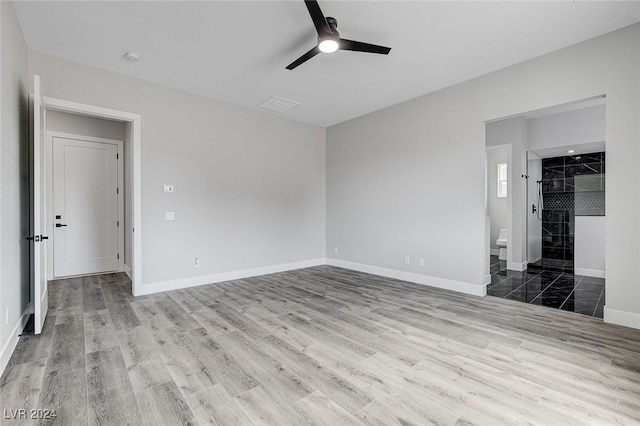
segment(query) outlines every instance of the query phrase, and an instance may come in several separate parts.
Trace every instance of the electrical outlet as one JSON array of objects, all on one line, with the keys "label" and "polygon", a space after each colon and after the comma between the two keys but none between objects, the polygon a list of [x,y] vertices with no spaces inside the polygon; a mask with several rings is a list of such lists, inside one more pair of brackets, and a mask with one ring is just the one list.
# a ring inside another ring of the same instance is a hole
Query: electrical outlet
[{"label": "electrical outlet", "polygon": [[423,258],[419,258],[419,266],[424,267],[425,265],[425,259]]},{"label": "electrical outlet", "polygon": [[176,220],[175,219],[175,212],[165,212],[165,220],[170,221]]},{"label": "electrical outlet", "polygon": [[339,251],[338,246],[335,246],[334,249],[334,253],[336,253],[336,255]]},{"label": "electrical outlet", "polygon": [[405,259],[404,260],[405,264],[409,264],[411,263],[410,256],[405,256]]},{"label": "electrical outlet", "polygon": [[174,191],[174,186],[171,184],[164,184],[163,187],[163,192],[168,193],[173,193]]},{"label": "electrical outlet", "polygon": [[198,257],[197,256],[194,260],[194,267],[198,268],[199,266],[200,268],[200,258]]}]

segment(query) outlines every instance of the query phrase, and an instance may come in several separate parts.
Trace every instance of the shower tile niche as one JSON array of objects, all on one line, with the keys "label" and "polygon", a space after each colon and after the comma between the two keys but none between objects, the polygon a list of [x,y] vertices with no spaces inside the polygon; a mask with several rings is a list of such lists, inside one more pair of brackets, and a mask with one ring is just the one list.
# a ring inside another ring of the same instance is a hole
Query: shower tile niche
[{"label": "shower tile niche", "polygon": [[542,257],[548,265],[556,263],[555,266],[572,269],[574,258],[574,242],[575,216],[587,215],[592,216],[603,216],[605,212],[605,152],[598,152],[586,154],[542,159],[542,189],[544,201],[544,208],[542,218]]}]

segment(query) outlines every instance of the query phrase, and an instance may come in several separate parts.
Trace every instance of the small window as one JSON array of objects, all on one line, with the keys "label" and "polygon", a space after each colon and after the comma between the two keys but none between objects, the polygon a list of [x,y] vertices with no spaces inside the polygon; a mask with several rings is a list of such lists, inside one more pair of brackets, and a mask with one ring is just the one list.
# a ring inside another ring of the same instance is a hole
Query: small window
[{"label": "small window", "polygon": [[501,198],[507,197],[507,163],[499,163],[497,166],[497,177],[498,175],[497,184],[498,184],[497,189],[497,196]]}]

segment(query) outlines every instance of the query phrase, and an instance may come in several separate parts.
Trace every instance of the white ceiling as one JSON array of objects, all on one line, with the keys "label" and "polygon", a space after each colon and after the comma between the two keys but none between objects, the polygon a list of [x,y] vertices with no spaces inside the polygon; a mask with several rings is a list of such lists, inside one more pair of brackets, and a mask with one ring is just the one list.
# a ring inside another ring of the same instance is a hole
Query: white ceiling
[{"label": "white ceiling", "polygon": [[[16,1],[15,7],[28,45],[31,49],[252,108],[273,95],[293,100],[302,104],[283,114],[294,120],[328,126],[479,76],[629,25],[640,21],[640,1],[470,2],[390,1],[319,1],[325,16],[336,17],[342,37],[393,47],[388,56],[342,51],[329,55],[319,55],[292,71],[284,67],[315,45],[317,36],[303,0],[271,1],[237,1],[118,1],[44,2]],[[140,62],[128,62],[122,56],[127,50],[140,53]]]}]

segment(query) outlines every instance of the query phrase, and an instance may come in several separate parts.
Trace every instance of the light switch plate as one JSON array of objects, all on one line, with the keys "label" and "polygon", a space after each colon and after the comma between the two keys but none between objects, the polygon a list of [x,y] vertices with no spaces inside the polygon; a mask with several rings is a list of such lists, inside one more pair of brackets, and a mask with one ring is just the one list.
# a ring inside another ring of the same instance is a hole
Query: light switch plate
[{"label": "light switch plate", "polygon": [[164,184],[163,187],[163,191],[166,193],[173,193],[174,191],[174,186],[171,184]]},{"label": "light switch plate", "polygon": [[171,212],[173,211],[169,212],[165,212],[165,220],[170,221],[176,220],[175,219],[175,212]]}]

